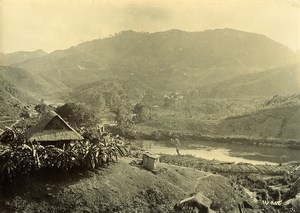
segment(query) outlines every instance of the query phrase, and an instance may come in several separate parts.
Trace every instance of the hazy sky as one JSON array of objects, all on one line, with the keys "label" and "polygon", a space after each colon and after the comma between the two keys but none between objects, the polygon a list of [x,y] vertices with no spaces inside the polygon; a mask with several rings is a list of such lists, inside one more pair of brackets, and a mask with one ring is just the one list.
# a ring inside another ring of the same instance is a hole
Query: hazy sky
[{"label": "hazy sky", "polygon": [[31,50],[42,49],[48,52],[58,49],[64,49],[81,42],[98,38],[102,38],[123,30],[147,31],[149,32],[162,31],[176,28],[189,31],[202,31],[207,29],[224,28],[232,28],[250,32],[260,33],[288,46],[294,50],[300,50],[300,0],[0,0],[0,52],[8,53],[21,50]]}]

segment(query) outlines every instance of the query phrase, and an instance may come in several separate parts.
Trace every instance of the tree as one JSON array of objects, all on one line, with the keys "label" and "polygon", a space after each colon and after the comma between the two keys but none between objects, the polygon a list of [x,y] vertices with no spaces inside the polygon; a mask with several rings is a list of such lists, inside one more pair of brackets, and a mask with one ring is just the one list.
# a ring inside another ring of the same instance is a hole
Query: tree
[{"label": "tree", "polygon": [[127,127],[131,125],[132,123],[132,113],[130,109],[127,108],[129,107],[123,106],[122,105],[120,106],[114,110],[114,112],[116,115],[116,120],[119,126],[122,127]]},{"label": "tree", "polygon": [[71,124],[77,127],[85,126],[88,125],[92,124],[96,122],[95,113],[92,108],[87,106],[87,105],[79,103],[67,103],[57,108],[56,111],[59,115]]},{"label": "tree", "polygon": [[136,114],[136,120],[138,123],[147,121],[151,119],[151,110],[149,106],[141,103],[137,103],[134,108],[133,113]]},{"label": "tree", "polygon": [[38,113],[42,113],[46,112],[49,108],[45,103],[39,103],[41,104],[37,104],[34,108]]}]

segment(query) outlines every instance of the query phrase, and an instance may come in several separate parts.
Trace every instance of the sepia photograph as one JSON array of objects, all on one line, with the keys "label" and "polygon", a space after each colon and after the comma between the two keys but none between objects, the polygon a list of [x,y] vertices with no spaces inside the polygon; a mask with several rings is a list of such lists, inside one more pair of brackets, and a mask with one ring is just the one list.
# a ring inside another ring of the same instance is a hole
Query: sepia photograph
[{"label": "sepia photograph", "polygon": [[28,0],[0,0],[0,213],[300,213],[300,0]]}]

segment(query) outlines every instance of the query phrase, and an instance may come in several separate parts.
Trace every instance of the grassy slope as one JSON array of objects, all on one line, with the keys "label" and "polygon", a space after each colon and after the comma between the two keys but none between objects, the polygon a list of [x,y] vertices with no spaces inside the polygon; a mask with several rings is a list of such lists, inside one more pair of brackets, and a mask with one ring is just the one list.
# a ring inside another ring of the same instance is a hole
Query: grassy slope
[{"label": "grassy slope", "polygon": [[238,117],[234,117],[225,119],[217,126],[216,131],[217,134],[231,136],[235,135],[251,137],[257,137],[261,138],[268,137],[274,138],[295,139],[299,139],[300,137],[299,127],[300,121],[300,106],[292,106],[288,107],[283,107],[271,109],[267,109],[254,113]]},{"label": "grassy slope", "polygon": [[283,95],[288,95],[300,92],[300,86],[299,82],[300,76],[300,64],[294,64],[287,66],[278,68],[257,73],[253,73],[239,76],[225,81],[221,81],[216,83],[204,86],[197,89],[200,96],[205,97],[249,97],[262,96]]},{"label": "grassy slope", "polygon": [[13,84],[3,78],[3,77],[0,72],[0,121],[4,120],[8,120],[7,119],[2,117],[19,117],[19,113],[20,113],[24,105],[30,104],[35,102],[35,100],[20,90]]},{"label": "grassy slope", "polygon": [[30,73],[25,70],[16,67],[6,66],[0,66],[0,73],[3,78],[4,79],[9,82],[16,86],[19,90],[29,95],[38,99],[44,97],[45,99],[45,95],[48,95],[54,93],[54,96],[56,97],[60,96],[58,94],[63,92],[67,92],[68,88],[58,80],[54,80],[54,78],[51,74],[47,75],[38,75]]},{"label": "grassy slope", "polygon": [[227,207],[240,201],[240,195],[246,195],[242,192],[236,191],[237,188],[231,186],[231,181],[224,177],[188,168],[168,165],[163,163],[159,164],[157,174],[152,173],[138,167],[128,164],[133,159],[127,158],[122,158],[119,163],[114,164],[109,167],[104,169],[97,173],[91,173],[87,176],[82,175],[80,179],[72,177],[62,178],[57,174],[49,174],[47,181],[30,180],[26,188],[22,180],[23,188],[16,187],[15,192],[10,189],[1,190],[1,194],[0,211],[4,213],[19,209],[23,212],[90,212],[150,212],[150,210],[165,212],[173,208],[175,203],[187,197],[196,190],[201,192],[213,200],[215,208],[219,206]]}]

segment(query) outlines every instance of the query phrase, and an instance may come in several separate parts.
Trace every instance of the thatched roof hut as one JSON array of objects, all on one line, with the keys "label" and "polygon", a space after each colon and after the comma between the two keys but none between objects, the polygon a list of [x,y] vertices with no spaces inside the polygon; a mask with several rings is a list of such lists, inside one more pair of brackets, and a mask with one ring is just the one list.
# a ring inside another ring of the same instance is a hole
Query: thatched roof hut
[{"label": "thatched roof hut", "polygon": [[63,118],[53,111],[52,111],[45,113],[36,125],[30,128],[26,133],[26,135],[27,139],[32,141],[34,140],[44,144],[52,144],[54,145],[63,144],[66,142],[81,140],[83,140],[83,137],[70,126]]},{"label": "thatched roof hut", "polygon": [[201,193],[197,193],[197,194],[191,197],[185,199],[179,202],[179,206],[183,207],[183,206],[195,208],[199,211],[197,212],[206,213],[210,213],[214,212],[210,207],[212,203],[212,201],[208,198],[202,194]]}]

